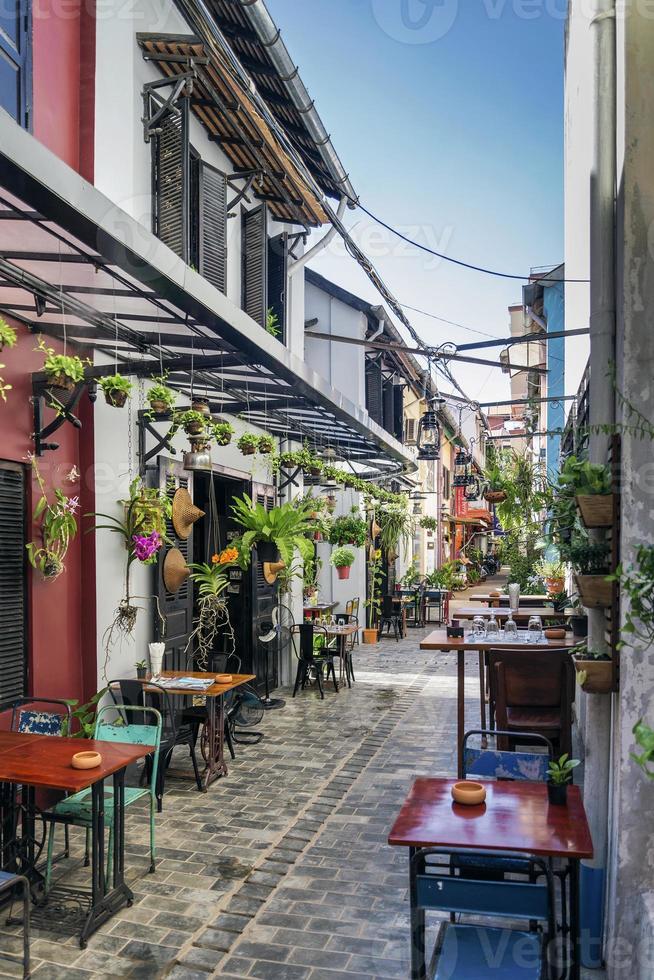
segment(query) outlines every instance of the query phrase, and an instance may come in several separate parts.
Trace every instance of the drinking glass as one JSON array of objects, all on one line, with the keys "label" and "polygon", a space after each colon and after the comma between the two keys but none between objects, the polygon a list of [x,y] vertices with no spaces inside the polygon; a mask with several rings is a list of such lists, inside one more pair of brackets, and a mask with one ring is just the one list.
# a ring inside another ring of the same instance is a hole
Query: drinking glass
[{"label": "drinking glass", "polygon": [[504,640],[511,642],[512,641],[517,640],[518,634],[517,626],[515,621],[509,616],[505,622],[504,631]]},{"label": "drinking glass", "polygon": [[528,625],[528,634],[527,638],[529,642],[539,642],[542,636],[542,621],[540,616],[534,615],[529,618]]},{"label": "drinking glass", "polygon": [[485,638],[486,634],[486,622],[483,616],[475,616],[473,620],[473,632],[476,637],[480,639]]},{"label": "drinking glass", "polygon": [[486,638],[489,640],[496,640],[499,636],[500,631],[498,622],[494,614],[491,614],[486,624]]}]

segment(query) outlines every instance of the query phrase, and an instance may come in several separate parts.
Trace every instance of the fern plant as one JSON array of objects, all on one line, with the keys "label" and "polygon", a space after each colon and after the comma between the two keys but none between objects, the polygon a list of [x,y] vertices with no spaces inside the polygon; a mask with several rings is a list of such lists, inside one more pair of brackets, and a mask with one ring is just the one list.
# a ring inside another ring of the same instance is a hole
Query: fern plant
[{"label": "fern plant", "polygon": [[259,503],[254,503],[248,495],[244,494],[243,498],[237,498],[232,505],[233,518],[244,530],[239,542],[242,561],[247,565],[250,559],[250,552],[259,542],[274,544],[280,553],[282,559],[287,565],[291,564],[296,549],[305,561],[313,556],[314,546],[309,536],[316,532],[307,506],[296,507],[293,503],[283,504],[268,511]]}]

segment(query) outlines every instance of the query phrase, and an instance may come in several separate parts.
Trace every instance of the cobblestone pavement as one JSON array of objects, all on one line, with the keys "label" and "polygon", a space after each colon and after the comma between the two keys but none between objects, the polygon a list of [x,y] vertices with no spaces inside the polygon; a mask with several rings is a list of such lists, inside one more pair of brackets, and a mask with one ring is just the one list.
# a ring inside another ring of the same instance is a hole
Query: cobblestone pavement
[{"label": "cobblestone pavement", "polygon": [[[83,952],[73,935],[57,935],[56,911],[36,921],[32,943],[33,977],[45,980],[123,977],[204,980],[211,976],[260,978],[267,980],[324,980],[408,977],[407,855],[385,845],[388,830],[413,778],[419,774],[452,774],[455,770],[456,682],[454,656],[419,652],[417,644],[425,631],[411,629],[405,641],[384,640],[375,647],[360,646],[355,653],[356,684],[335,693],[328,684],[324,702],[313,689],[287,700],[285,708],[265,714],[265,739],[257,746],[240,745],[227,778],[213,785],[205,796],[197,793],[193,784],[171,778],[167,786],[163,813],[157,817],[158,870],[148,875],[146,814],[129,812],[126,829],[127,877],[136,895],[134,906],[123,910],[95,935]],[[471,726],[477,723],[474,657],[470,662],[468,700]],[[4,934],[0,949],[17,949],[17,938]],[[0,976],[20,973],[0,959]]]}]

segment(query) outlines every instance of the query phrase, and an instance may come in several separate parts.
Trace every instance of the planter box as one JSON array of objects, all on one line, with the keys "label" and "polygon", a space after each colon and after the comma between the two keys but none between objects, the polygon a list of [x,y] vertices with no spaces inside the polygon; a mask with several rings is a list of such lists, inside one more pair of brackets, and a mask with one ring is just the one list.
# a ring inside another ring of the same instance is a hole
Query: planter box
[{"label": "planter box", "polygon": [[578,681],[581,687],[586,693],[597,694],[606,694],[611,692],[613,684],[613,664],[611,660],[588,660],[575,656],[574,661]]},{"label": "planter box", "polygon": [[612,592],[613,584],[605,579],[609,573],[604,574],[588,575],[575,574],[575,579],[577,590],[583,605],[587,608],[609,608],[612,603]]},{"label": "planter box", "polygon": [[596,494],[594,495],[576,495],[576,502],[579,509],[584,526],[590,529],[611,527],[613,520],[613,494]]},{"label": "planter box", "polygon": [[363,630],[363,644],[376,644],[378,641],[378,629],[367,628]]}]

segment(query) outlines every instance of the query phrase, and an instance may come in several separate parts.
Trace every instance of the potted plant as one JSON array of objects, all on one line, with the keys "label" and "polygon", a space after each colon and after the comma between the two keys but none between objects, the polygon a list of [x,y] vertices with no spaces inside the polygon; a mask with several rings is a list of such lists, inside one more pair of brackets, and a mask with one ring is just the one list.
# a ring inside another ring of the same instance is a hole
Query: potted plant
[{"label": "potted plant", "polygon": [[206,439],[208,418],[203,412],[199,412],[192,409],[188,409],[181,412],[176,412],[174,420],[176,427],[181,427],[189,438],[193,437],[196,441],[200,436]]},{"label": "potted plant", "polygon": [[273,453],[275,448],[275,442],[274,437],[268,434],[264,434],[259,437],[257,446],[259,453],[269,455]]},{"label": "potted plant", "polygon": [[211,414],[209,398],[205,396],[193,396],[191,400],[191,408],[193,411],[209,415]]},{"label": "potted plant", "polygon": [[234,433],[233,426],[229,423],[224,421],[220,422],[209,420],[208,423],[212,437],[218,446],[226,446],[230,443]]},{"label": "potted plant", "polygon": [[166,384],[167,378],[167,374],[152,379],[153,383],[152,387],[148,391],[146,397],[153,412],[160,415],[169,413],[174,406],[177,400],[177,393]]},{"label": "potted plant", "polygon": [[625,615],[625,621],[621,632],[649,647],[654,641],[654,545],[642,544],[636,548],[634,560],[626,566],[619,565],[609,580],[619,583],[622,593],[629,598],[629,606]]},{"label": "potted plant", "polygon": [[115,374],[98,379],[103,391],[106,403],[112,407],[123,408],[133,388],[132,382],[125,375]]},{"label": "potted plant", "polygon": [[14,347],[17,341],[17,331],[11,326],[7,322],[4,318],[0,316],[0,351],[4,350],[5,347],[10,348]]},{"label": "potted plant", "polygon": [[254,455],[257,451],[259,443],[259,437],[253,433],[243,433],[237,441],[237,447],[244,456],[250,455]]},{"label": "potted plant", "polygon": [[570,618],[569,622],[574,637],[580,639],[587,637],[588,633],[588,617],[578,597],[573,602],[573,614]]},{"label": "potted plant", "polygon": [[563,564],[559,560],[555,561],[542,559],[534,567],[536,573],[544,580],[547,592],[549,596],[553,596],[563,591],[565,580],[565,569]]},{"label": "potted plant", "polygon": [[237,498],[232,505],[232,512],[235,521],[245,529],[239,541],[238,545],[242,560],[245,564],[249,563],[251,550],[256,547],[259,562],[275,562],[279,554],[288,567],[292,562],[294,551],[297,549],[304,560],[313,558],[314,546],[310,538],[314,530],[307,506],[297,507],[292,502],[286,503],[267,511],[261,503],[254,503],[246,493],[242,498]]},{"label": "potted plant", "polygon": [[589,650],[585,644],[581,644],[573,652],[573,659],[578,682],[580,686],[586,693],[599,694],[611,693],[613,684],[613,666],[611,657],[607,654]]},{"label": "potted plant", "polygon": [[485,487],[483,495],[485,500],[490,503],[501,503],[507,498],[504,475],[500,466],[497,462],[492,462],[487,467],[484,473],[484,481]]},{"label": "potted plant", "polygon": [[279,325],[278,317],[273,308],[269,307],[266,312],[266,332],[275,338],[278,337],[281,332]]},{"label": "potted plant", "polygon": [[599,528],[611,526],[613,517],[613,503],[611,470],[608,466],[595,464],[570,456],[566,460],[559,476],[559,484],[567,488],[569,492],[574,494],[584,525],[588,528]]},{"label": "potted plant", "polygon": [[381,549],[375,549],[372,553],[372,557],[368,569],[368,595],[364,605],[367,611],[367,625],[362,632],[363,636],[363,642],[367,644],[376,644],[378,640],[378,622],[381,611],[381,587],[383,580],[381,565]]},{"label": "potted plant", "polygon": [[190,578],[197,590],[197,607],[198,613],[185,652],[194,651],[196,662],[200,670],[206,670],[217,638],[220,632],[225,630],[234,650],[235,640],[229,614],[229,607],[224,594],[229,586],[229,578],[228,567],[238,559],[238,549],[229,548],[220,553],[212,555],[210,563],[192,563],[188,566],[191,571]]},{"label": "potted plant", "polygon": [[424,516],[419,520],[419,525],[421,528],[430,532],[436,532],[438,527],[438,523],[437,518],[429,516]]},{"label": "potted plant", "polygon": [[385,550],[390,561],[392,553],[396,554],[401,544],[406,555],[414,530],[414,520],[408,509],[406,499],[401,504],[389,504],[378,509],[379,528],[378,533],[380,546]]},{"label": "potted plant", "polygon": [[147,671],[147,663],[145,660],[141,660],[137,662],[136,661],[135,666],[137,679],[145,679]]},{"label": "potted plant", "polygon": [[299,465],[298,457],[298,453],[294,451],[285,451],[280,453],[276,460],[276,466],[288,470]]},{"label": "potted plant", "polygon": [[303,597],[305,602],[310,605],[315,605],[317,601],[318,585],[318,577],[323,565],[323,560],[315,556],[304,559],[303,572]]},{"label": "potted plant", "polygon": [[610,567],[610,549],[608,544],[604,542],[591,542],[585,539],[578,538],[570,547],[570,560],[575,572],[575,579],[577,590],[583,604],[587,608],[605,608],[610,607],[612,599],[612,581],[608,578]]},{"label": "potted plant", "polygon": [[355,552],[346,547],[337,547],[332,552],[330,558],[330,562],[336,569],[339,580],[348,579],[350,574],[350,569],[355,559]]},{"label": "potted plant", "polygon": [[579,760],[569,758],[567,753],[560,757],[558,761],[552,759],[547,771],[549,778],[547,785],[548,801],[554,805],[566,805],[567,801],[567,789],[572,780],[572,770],[580,764]]},{"label": "potted plant", "polygon": [[41,547],[37,546],[34,542],[27,543],[26,548],[29,562],[46,579],[54,579],[64,571],[64,562],[71,540],[76,536],[78,528],[76,516],[79,505],[79,497],[68,497],[59,489],[54,489],[54,500],[50,503],[45,483],[38,468],[36,456],[31,459],[33,473],[40,490],[40,496],[33,513],[33,524],[40,523]]},{"label": "potted plant", "polygon": [[364,518],[361,517],[357,507],[351,509],[350,514],[339,517],[335,519],[332,525],[329,538],[330,544],[338,546],[349,545],[360,547],[364,545],[367,537],[367,524]]},{"label": "potted plant", "polygon": [[84,367],[85,363],[80,357],[63,354],[57,354],[53,348],[47,346],[40,336],[36,349],[45,355],[43,369],[46,376],[46,382],[50,395],[55,399],[60,402],[66,398],[67,393],[74,389],[76,385],[84,380]]},{"label": "potted plant", "polygon": [[329,513],[333,514],[336,508],[337,504],[336,496],[333,494],[328,494],[325,498],[325,506]]}]

